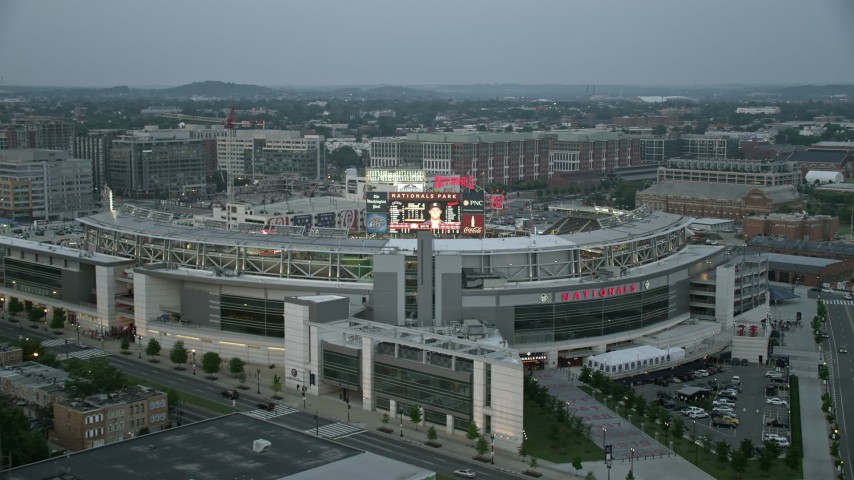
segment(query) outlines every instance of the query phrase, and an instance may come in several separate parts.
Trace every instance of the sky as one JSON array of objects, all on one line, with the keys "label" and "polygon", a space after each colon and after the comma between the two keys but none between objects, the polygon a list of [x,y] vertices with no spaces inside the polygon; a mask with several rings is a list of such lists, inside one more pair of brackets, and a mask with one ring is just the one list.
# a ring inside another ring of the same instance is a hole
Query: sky
[{"label": "sky", "polygon": [[475,84],[479,83],[669,85],[854,83],[854,0],[376,0],[228,0],[0,0],[0,85],[89,86],[172,86],[207,80],[274,86]]}]

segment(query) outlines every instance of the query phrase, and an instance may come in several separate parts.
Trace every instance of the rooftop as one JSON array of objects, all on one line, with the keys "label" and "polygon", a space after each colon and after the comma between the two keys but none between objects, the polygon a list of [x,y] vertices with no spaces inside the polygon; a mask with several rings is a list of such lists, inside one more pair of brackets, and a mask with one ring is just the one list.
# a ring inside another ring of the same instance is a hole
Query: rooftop
[{"label": "rooftop", "polygon": [[0,378],[5,378],[19,385],[26,385],[32,388],[51,388],[58,385],[63,386],[68,376],[65,371],[34,362],[29,361],[18,364],[6,366],[0,372]]},{"label": "rooftop", "polygon": [[798,240],[780,237],[757,236],[748,241],[750,246],[771,249],[790,250],[829,256],[836,255],[848,257],[854,257],[854,245],[836,241],[820,241]]},{"label": "rooftop", "polygon": [[[5,477],[11,480],[62,478],[85,480],[112,478],[126,480],[147,480],[152,478],[277,480],[287,478],[303,480],[316,479],[345,478],[349,480],[371,480],[377,478],[377,472],[383,472],[383,478],[417,479],[430,477],[431,472],[394,460],[367,453],[242,414],[232,414],[138,437],[133,439],[32,464],[8,471]],[[253,451],[253,442],[260,439],[270,441],[270,446],[260,454]],[[73,475],[68,477],[55,477],[61,473]]]}]

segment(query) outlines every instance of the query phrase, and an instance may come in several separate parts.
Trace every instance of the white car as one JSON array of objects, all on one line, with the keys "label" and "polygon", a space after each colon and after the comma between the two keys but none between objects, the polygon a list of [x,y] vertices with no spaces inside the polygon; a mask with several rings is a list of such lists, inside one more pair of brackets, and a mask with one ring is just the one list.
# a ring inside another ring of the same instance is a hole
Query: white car
[{"label": "white car", "polygon": [[785,440],[785,438],[777,434],[773,433],[764,433],[762,436],[762,442],[769,441]]},{"label": "white car", "polygon": [[787,401],[775,397],[771,397],[766,399],[766,404],[776,405],[779,406],[788,406],[788,405]]},{"label": "white car", "polygon": [[703,411],[698,411],[700,412],[692,412],[688,414],[689,419],[690,418],[695,419],[705,418],[709,416],[707,412]]},{"label": "white car", "polygon": [[772,370],[765,372],[765,377],[768,378],[782,378],[783,374],[779,372]]},{"label": "white car", "polygon": [[730,416],[734,415],[734,411],[731,407],[723,406],[715,406],[712,410],[713,413],[721,414],[726,415],[730,415]]},{"label": "white car", "polygon": [[849,300],[854,299],[854,295],[853,295],[850,293],[846,293],[844,297],[844,298]]},{"label": "white car", "polygon": [[682,409],[681,413],[686,416],[690,415],[692,413],[698,413],[702,412],[705,413],[705,410],[701,408],[693,406],[689,406]]},{"label": "white car", "polygon": [[696,377],[707,377],[709,376],[709,372],[706,370],[704,369],[700,369],[693,372]]},{"label": "white car", "polygon": [[457,476],[467,478],[475,478],[477,474],[473,470],[467,469],[459,469],[452,472]]},{"label": "white car", "polygon": [[778,447],[784,448],[788,448],[790,446],[790,442],[785,438],[776,438],[769,441],[776,443]]}]

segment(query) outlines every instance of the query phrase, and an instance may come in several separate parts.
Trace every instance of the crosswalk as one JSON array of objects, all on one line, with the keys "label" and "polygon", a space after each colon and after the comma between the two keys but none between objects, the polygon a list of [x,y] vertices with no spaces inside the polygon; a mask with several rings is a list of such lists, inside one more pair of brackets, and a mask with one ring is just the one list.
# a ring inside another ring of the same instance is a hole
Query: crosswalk
[{"label": "crosswalk", "polygon": [[825,300],[826,305],[837,305],[854,306],[854,300],[831,299]]},{"label": "crosswalk", "polygon": [[66,340],[70,344],[76,343],[70,339],[60,338],[57,339],[43,341],[41,344],[42,347],[52,347],[63,346],[66,344]]},{"label": "crosswalk", "polygon": [[97,349],[86,349],[88,350],[83,350],[71,352],[67,354],[63,353],[57,355],[57,359],[61,361],[70,358],[77,358],[83,360],[96,357],[106,356],[109,354],[103,350]]},{"label": "crosswalk", "polygon": [[338,423],[329,424],[319,427],[319,429],[313,428],[305,430],[304,433],[311,435],[317,434],[322,437],[336,439],[360,433],[365,430],[358,426],[338,422]]},{"label": "crosswalk", "polygon": [[284,405],[276,405],[274,410],[269,411],[262,409],[256,409],[245,413],[248,415],[253,416],[257,418],[264,419],[269,419],[286,415],[296,413],[300,410]]}]

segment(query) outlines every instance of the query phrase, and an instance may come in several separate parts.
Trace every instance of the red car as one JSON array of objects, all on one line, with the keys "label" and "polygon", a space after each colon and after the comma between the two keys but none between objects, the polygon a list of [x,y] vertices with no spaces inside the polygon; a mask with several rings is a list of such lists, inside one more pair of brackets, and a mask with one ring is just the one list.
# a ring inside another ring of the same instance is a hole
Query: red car
[{"label": "red car", "polygon": [[235,390],[226,390],[221,393],[221,395],[225,398],[233,400],[237,400],[239,397],[239,393]]},{"label": "red car", "polygon": [[275,405],[273,403],[267,402],[265,403],[261,403],[257,404],[257,407],[263,410],[268,411],[272,411],[275,409]]}]

